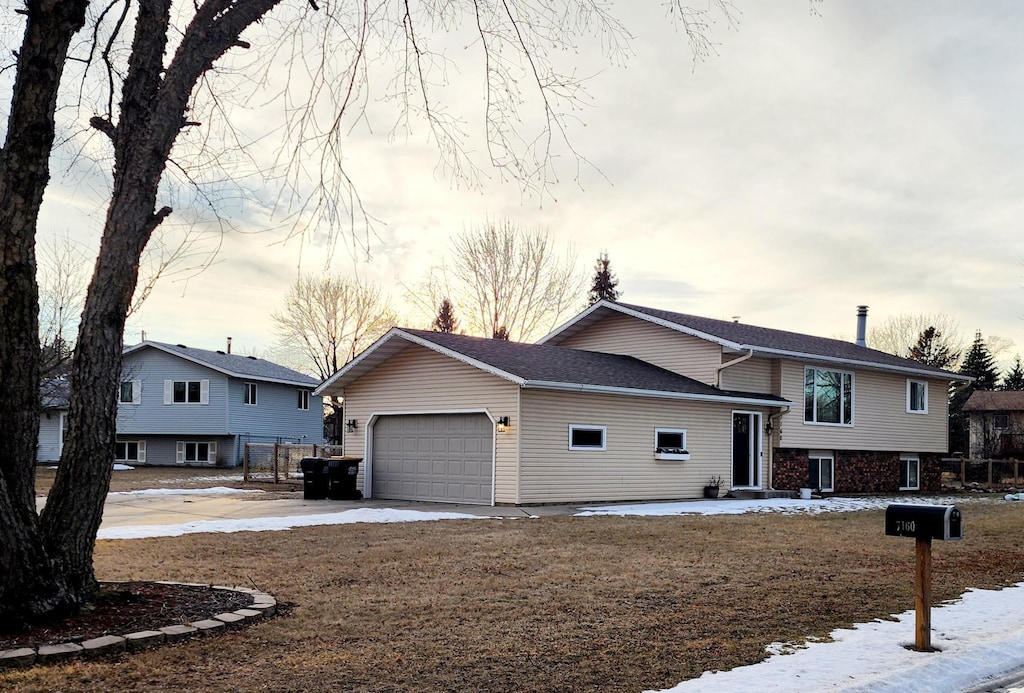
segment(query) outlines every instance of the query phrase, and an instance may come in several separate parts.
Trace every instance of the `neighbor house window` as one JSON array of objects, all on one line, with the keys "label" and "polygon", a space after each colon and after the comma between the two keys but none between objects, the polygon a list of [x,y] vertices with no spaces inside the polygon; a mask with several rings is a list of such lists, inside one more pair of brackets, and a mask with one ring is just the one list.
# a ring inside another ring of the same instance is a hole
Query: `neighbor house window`
[{"label": "neighbor house window", "polygon": [[303,410],[309,410],[309,403],[310,391],[301,389],[298,392],[298,409]]},{"label": "neighbor house window", "polygon": [[124,403],[139,404],[141,401],[141,390],[142,388],[140,380],[122,381],[119,387],[119,402]]},{"label": "neighbor house window", "polygon": [[606,427],[602,426],[576,425],[569,425],[569,450],[606,450]]},{"label": "neighbor house window", "polygon": [[834,456],[830,453],[818,453],[812,452],[809,457],[809,475],[808,486],[813,489],[817,489],[821,491],[830,492],[834,490]]},{"label": "neighbor house window", "polygon": [[914,413],[927,414],[928,405],[927,396],[928,389],[925,381],[907,380],[907,413]]},{"label": "neighbor house window", "polygon": [[993,418],[993,425],[995,429],[1005,429],[1009,428],[1009,419],[1008,414],[995,414]]},{"label": "neighbor house window", "polygon": [[164,380],[164,405],[179,403],[190,403],[209,404],[209,379],[190,381],[180,381]]},{"label": "neighbor house window", "polygon": [[907,455],[900,458],[900,473],[899,490],[920,490],[920,457]]},{"label": "neighbor house window", "polygon": [[655,429],[655,451],[661,453],[683,453],[687,451],[686,430],[680,429]]},{"label": "neighbor house window", "polygon": [[257,383],[247,382],[244,385],[244,404],[249,405],[257,405]]},{"label": "neighbor house window", "polygon": [[145,441],[117,441],[115,444],[115,462],[128,462],[135,463],[144,462],[145,458]]},{"label": "neighbor house window", "polygon": [[216,456],[216,442],[202,442],[178,441],[176,445],[176,461],[179,463],[210,463],[214,461]]},{"label": "neighbor house window", "polygon": [[806,367],[805,372],[805,422],[810,423],[840,425],[853,425],[853,373]]}]

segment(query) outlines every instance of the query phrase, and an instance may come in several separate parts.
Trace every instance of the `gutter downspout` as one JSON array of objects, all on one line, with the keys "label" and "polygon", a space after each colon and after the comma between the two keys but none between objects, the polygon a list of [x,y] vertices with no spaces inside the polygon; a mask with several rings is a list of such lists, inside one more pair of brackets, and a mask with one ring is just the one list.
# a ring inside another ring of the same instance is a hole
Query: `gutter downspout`
[{"label": "gutter downspout", "polygon": [[720,387],[721,381],[721,374],[724,369],[738,364],[749,359],[754,355],[754,348],[749,348],[748,353],[725,363],[719,366],[716,371],[715,384],[714,382],[715,387]]}]

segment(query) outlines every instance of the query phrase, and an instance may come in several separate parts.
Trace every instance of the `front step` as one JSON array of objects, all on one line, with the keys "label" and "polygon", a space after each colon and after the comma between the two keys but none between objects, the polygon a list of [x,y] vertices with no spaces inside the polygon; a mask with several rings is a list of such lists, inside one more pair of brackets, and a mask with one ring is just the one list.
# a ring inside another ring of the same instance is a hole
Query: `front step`
[{"label": "front step", "polygon": [[799,498],[799,491],[775,490],[760,490],[736,489],[728,492],[726,498],[743,499],[747,500],[758,499],[785,498]]}]

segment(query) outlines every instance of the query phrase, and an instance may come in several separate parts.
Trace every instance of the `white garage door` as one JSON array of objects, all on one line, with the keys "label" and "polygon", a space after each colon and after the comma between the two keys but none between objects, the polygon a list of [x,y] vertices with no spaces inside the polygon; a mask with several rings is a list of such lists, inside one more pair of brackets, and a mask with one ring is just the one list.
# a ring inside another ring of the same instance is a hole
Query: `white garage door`
[{"label": "white garage door", "polygon": [[492,473],[493,423],[484,414],[383,415],[374,423],[372,441],[372,497],[376,498],[483,504],[491,504]]}]

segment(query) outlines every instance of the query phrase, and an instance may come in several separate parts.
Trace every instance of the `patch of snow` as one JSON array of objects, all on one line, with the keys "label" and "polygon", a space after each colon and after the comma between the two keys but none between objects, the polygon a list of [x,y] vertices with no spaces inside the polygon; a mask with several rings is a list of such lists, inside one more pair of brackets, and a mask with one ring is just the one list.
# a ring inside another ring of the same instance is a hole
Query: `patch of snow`
[{"label": "patch of snow", "polygon": [[835,497],[807,500],[782,498],[741,500],[730,499],[657,503],[643,503],[589,507],[579,512],[575,516],[618,515],[625,516],[668,516],[692,514],[713,515],[760,513],[803,514],[818,514],[830,512],[849,512],[882,509],[893,503],[922,504],[962,504],[980,499],[959,497],[937,498],[933,497],[925,498],[914,496],[901,498],[885,497],[865,497],[851,498]]},{"label": "patch of snow", "polygon": [[1024,582],[1002,590],[969,590],[958,600],[932,609],[932,645],[940,651],[925,653],[907,649],[915,643],[915,613],[911,610],[895,616],[895,621],[879,620],[831,632],[832,642],[774,643],[765,649],[772,655],[761,663],[722,672],[706,672],[698,678],[685,681],[665,691],[672,693],[728,693],[757,690],[761,693],[793,693],[815,691],[840,691],[849,693],[927,693],[964,690],[1024,668],[1024,621],[1019,617],[1024,611]]},{"label": "patch of snow", "polygon": [[211,487],[209,488],[202,488],[176,489],[172,488],[166,489],[146,489],[133,491],[111,492],[107,496],[155,496],[178,495],[226,495],[256,493],[264,493],[264,491],[255,489],[241,489],[225,487]]},{"label": "patch of snow", "polygon": [[120,463],[116,463],[112,466],[114,471],[123,471],[134,470],[135,467],[128,465]]},{"label": "patch of snow", "polygon": [[143,525],[100,529],[97,539],[130,539],[173,536],[205,532],[228,533],[247,531],[280,531],[301,527],[361,523],[383,523],[429,521],[453,519],[489,519],[483,516],[449,512],[426,512],[410,510],[360,508],[340,512],[284,517],[197,521],[175,525]]}]

